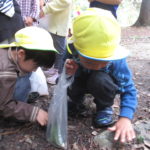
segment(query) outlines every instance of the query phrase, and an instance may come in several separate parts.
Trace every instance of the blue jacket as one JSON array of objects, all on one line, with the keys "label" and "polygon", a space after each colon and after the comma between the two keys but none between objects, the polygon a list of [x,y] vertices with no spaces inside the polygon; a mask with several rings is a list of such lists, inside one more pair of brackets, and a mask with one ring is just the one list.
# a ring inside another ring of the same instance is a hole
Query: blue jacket
[{"label": "blue jacket", "polygon": [[[113,79],[115,83],[118,87],[118,89],[120,96],[121,100],[120,107],[120,116],[122,117],[126,117],[130,119],[132,119],[137,106],[137,92],[132,79],[132,74],[130,70],[126,61],[126,58],[123,59],[115,60],[109,62],[107,66],[101,69],[99,69],[109,74]],[[66,51],[66,54],[65,59],[68,58],[73,58],[76,62],[80,64],[78,56],[78,54],[74,48],[73,44],[69,44],[70,50],[72,51],[72,55],[70,54]],[[83,68],[85,71],[90,72],[91,70],[84,68]]]},{"label": "blue jacket", "polygon": [[120,107],[120,116],[122,117],[126,117],[130,119],[132,119],[137,105],[137,100],[136,93],[137,95],[136,89],[133,82],[132,77],[131,71],[130,70],[127,64],[126,59],[119,59],[121,60],[116,60],[112,61],[104,68],[102,70],[107,73],[113,78],[115,83],[117,84],[119,88],[119,92],[121,100]]}]

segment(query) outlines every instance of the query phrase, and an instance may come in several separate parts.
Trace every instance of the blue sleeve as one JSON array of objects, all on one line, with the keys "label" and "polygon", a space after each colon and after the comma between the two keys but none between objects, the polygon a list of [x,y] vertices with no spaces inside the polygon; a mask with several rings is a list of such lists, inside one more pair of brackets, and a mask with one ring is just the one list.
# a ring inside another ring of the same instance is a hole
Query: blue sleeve
[{"label": "blue sleeve", "polygon": [[137,94],[135,86],[132,79],[132,75],[130,70],[127,64],[126,59],[120,59],[122,60],[117,60],[113,62],[113,69],[114,69],[113,73],[113,77],[114,77],[119,88],[121,101],[120,106],[120,116],[122,117],[126,117],[130,119],[132,119],[137,105]]}]

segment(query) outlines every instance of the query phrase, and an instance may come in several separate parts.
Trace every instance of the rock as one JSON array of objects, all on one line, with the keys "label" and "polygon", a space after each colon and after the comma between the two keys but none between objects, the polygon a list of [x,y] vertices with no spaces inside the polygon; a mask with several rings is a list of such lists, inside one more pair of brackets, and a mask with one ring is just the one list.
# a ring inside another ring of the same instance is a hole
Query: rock
[{"label": "rock", "polygon": [[[103,131],[94,137],[93,142],[100,147],[100,148],[105,149],[111,150],[116,149],[122,150],[123,149],[127,146],[133,147],[131,146],[134,146],[129,143],[122,144],[118,142],[114,142],[114,132],[113,132],[107,130],[103,130]],[[149,148],[150,144],[150,142],[147,141],[150,141],[150,120],[144,121],[145,120],[141,120],[137,122],[134,124],[135,132],[136,130],[136,134],[137,138],[136,136],[135,144],[145,144],[145,146]]]},{"label": "rock", "polygon": [[107,130],[103,130],[101,133],[94,137],[94,143],[100,147],[101,149],[105,149],[112,150],[117,148],[117,149],[121,150],[123,148],[123,144],[122,144],[118,142],[114,142],[114,132],[109,131]]},{"label": "rock", "polygon": [[150,141],[150,120],[144,121],[146,120],[141,120],[136,122],[134,127],[137,135],[137,138],[136,139],[138,144],[139,140],[140,140],[141,143],[144,143],[146,141]]}]

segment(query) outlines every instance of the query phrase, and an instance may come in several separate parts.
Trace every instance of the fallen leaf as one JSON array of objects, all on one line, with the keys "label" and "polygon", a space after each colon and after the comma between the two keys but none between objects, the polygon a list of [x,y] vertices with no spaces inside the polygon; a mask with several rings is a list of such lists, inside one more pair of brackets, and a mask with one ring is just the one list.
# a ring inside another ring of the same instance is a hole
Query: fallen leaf
[{"label": "fallen leaf", "polygon": [[76,126],[69,125],[68,128],[68,130],[73,130],[73,132],[76,128]]},{"label": "fallen leaf", "polygon": [[92,134],[93,135],[95,136],[99,133],[97,131],[93,131]]}]

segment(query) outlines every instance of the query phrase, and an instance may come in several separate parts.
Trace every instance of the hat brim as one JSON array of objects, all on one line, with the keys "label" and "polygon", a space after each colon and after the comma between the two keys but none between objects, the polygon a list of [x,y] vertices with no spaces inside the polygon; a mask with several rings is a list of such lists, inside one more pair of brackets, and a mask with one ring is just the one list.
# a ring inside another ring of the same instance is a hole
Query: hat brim
[{"label": "hat brim", "polygon": [[[41,45],[37,46],[36,44],[36,48],[33,44],[33,46],[30,44],[25,44],[20,46],[22,47],[29,50],[36,50],[49,51],[53,51],[57,53],[59,53],[54,47],[50,47],[42,46],[41,48]],[[4,48],[15,47],[19,47],[19,45],[15,42],[8,44],[0,44],[0,48]]]},{"label": "hat brim", "polygon": [[121,46],[118,46],[115,50],[113,55],[109,57],[105,58],[98,58],[92,57],[85,55],[79,51],[77,50],[78,53],[82,56],[88,59],[90,59],[100,61],[109,61],[121,59],[125,58],[129,55],[129,51],[125,48]]},{"label": "hat brim", "polygon": [[4,48],[15,47],[16,45],[16,43],[14,42],[10,44],[0,44],[0,48]]},{"label": "hat brim", "polygon": [[[129,50],[124,47],[119,45],[115,50],[113,55],[109,57],[105,58],[98,58],[92,57],[85,55],[82,53],[77,49],[76,49],[78,53],[79,54],[84,57],[88,59],[90,59],[100,61],[109,61],[122,59],[128,57],[130,53]],[[72,35],[68,40],[67,42],[69,43],[67,44],[74,43],[74,39]]]}]

